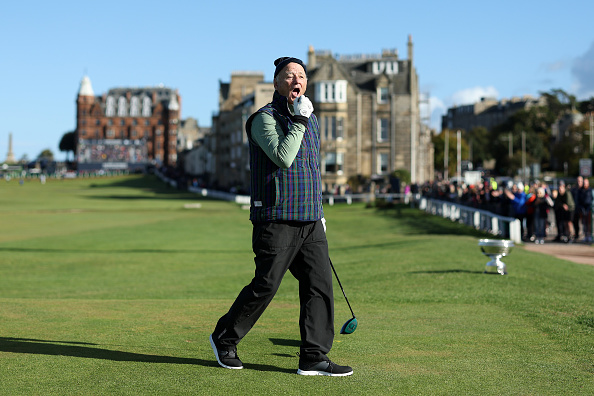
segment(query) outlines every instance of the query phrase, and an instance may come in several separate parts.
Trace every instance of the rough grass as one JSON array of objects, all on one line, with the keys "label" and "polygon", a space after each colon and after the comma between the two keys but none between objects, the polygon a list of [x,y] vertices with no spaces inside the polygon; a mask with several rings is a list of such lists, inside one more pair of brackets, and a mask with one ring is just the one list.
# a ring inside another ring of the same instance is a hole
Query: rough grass
[{"label": "rough grass", "polygon": [[[215,323],[253,274],[249,214],[235,204],[204,199],[169,188],[152,177],[133,176],[109,179],[51,181],[46,184],[2,182],[0,192],[0,395],[196,394],[205,395],[350,394],[495,394],[594,394],[594,267],[576,264],[517,248],[506,259],[509,276],[482,274],[487,258],[481,255],[476,242],[484,234],[403,206],[372,210],[361,204],[325,207],[331,256],[360,324],[353,335],[337,335],[330,358],[353,367],[356,374],[347,378],[306,378],[295,375],[299,345],[297,283],[289,275],[260,321],[239,347],[245,370],[225,370],[217,366],[207,339]],[[335,290],[337,331],[350,314],[337,284]],[[201,209],[184,209],[184,203],[201,202]]]}]

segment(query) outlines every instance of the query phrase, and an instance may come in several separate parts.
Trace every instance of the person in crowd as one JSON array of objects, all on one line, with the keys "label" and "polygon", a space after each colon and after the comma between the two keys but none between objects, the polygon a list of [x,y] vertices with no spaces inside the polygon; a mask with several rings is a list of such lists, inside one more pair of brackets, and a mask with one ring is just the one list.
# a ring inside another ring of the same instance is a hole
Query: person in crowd
[{"label": "person in crowd", "polygon": [[571,192],[567,191],[566,187],[564,182],[560,182],[558,189],[557,195],[554,201],[554,209],[556,213],[556,218],[558,218],[558,222],[557,226],[561,242],[568,243],[570,239],[570,224],[573,212],[575,209],[575,204]]},{"label": "person in crowd", "polygon": [[590,187],[589,179],[586,178],[582,180],[582,185],[580,189],[578,189],[576,203],[576,208],[575,212],[579,212],[578,213],[584,236],[584,242],[588,244],[592,244],[592,204],[593,200],[592,191]]},{"label": "person in crowd", "polygon": [[[577,241],[579,239],[580,231],[580,214],[579,210],[575,210],[572,216],[572,226],[573,228],[571,238],[573,241]],[[579,191],[582,189],[584,180],[582,176],[578,176],[576,180],[576,184],[571,187],[570,191],[575,202],[577,208],[578,204],[577,200],[579,196]]]},{"label": "person in crowd", "polygon": [[507,197],[510,201],[511,205],[512,213],[511,215],[520,221],[521,229],[521,235],[524,239],[525,227],[524,223],[526,218],[526,195],[524,191],[523,183],[519,182],[512,185],[511,192],[509,189],[505,189],[504,192]]},{"label": "person in crowd", "polygon": [[534,217],[534,222],[535,238],[534,242],[537,244],[543,244],[546,236],[546,228],[548,216],[549,209],[553,207],[554,203],[550,196],[547,195],[544,187],[538,187],[536,191],[535,198],[533,203]]},{"label": "person in crowd", "polygon": [[539,181],[534,181],[536,182],[529,186],[528,191],[526,197],[526,222],[527,238],[532,242],[534,242],[536,237],[535,234],[535,201],[537,197],[537,193],[539,186]]}]

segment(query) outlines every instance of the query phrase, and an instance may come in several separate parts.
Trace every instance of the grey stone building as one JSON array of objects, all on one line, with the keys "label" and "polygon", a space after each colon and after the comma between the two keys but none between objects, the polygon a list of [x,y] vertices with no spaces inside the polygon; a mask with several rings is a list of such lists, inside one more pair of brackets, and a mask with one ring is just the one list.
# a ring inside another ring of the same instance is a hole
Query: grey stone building
[{"label": "grey stone building", "polygon": [[489,131],[496,126],[504,122],[515,113],[521,110],[527,110],[534,107],[547,105],[544,97],[536,98],[527,95],[521,98],[517,97],[509,99],[498,100],[494,98],[483,98],[478,102],[472,104],[457,106],[448,109],[446,114],[442,116],[442,130],[446,129],[453,130],[457,129],[469,132],[474,128],[480,126],[484,127]]},{"label": "grey stone building", "polygon": [[348,179],[357,175],[374,179],[383,178],[402,168],[410,173],[412,182],[422,182],[433,178],[433,151],[429,129],[421,121],[419,104],[419,82],[413,59],[413,42],[409,35],[408,46],[408,59],[400,59],[396,50],[384,50],[381,54],[333,56],[329,51],[315,51],[310,47],[308,54],[308,86],[307,95],[312,98],[321,127],[323,181],[327,191],[335,191],[346,184]]},{"label": "grey stone building", "polygon": [[271,101],[274,91],[273,83],[264,83],[264,74],[260,72],[238,71],[231,74],[231,82],[227,83],[220,82],[219,89],[219,113],[212,118],[212,133],[216,142],[214,156],[214,176],[212,180],[215,187],[227,190],[231,190],[245,193],[249,192],[249,146],[245,129],[245,123],[251,114],[267,103]]},{"label": "grey stone building", "polygon": [[[400,59],[396,50],[383,51],[382,54],[334,56],[328,51],[315,51],[310,47],[307,60],[308,78],[307,96],[312,100],[320,126],[321,142],[322,176],[325,192],[344,192],[350,178],[379,179],[388,180],[388,176],[396,170],[404,169],[410,173],[412,182],[422,182],[433,179],[433,150],[430,131],[421,121],[419,106],[419,91],[418,78],[413,62],[413,43],[409,36],[408,47],[408,59]],[[263,73],[236,72],[231,75],[231,83],[220,83],[219,112],[213,119],[213,134],[216,140],[216,178],[218,187],[225,189],[249,190],[249,150],[245,128],[245,120],[256,110],[272,100],[274,89],[272,83],[265,83]]]}]

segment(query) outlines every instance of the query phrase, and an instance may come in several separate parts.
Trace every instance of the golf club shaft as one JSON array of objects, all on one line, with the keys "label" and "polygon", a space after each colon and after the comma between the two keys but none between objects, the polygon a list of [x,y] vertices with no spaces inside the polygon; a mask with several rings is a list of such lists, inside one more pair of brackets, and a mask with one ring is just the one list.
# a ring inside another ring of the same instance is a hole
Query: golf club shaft
[{"label": "golf club shaft", "polygon": [[353,317],[355,317],[355,316],[352,309],[344,290],[338,276],[336,271],[331,260],[329,260],[330,262],[331,267],[338,283],[344,296],[348,306],[351,312]]}]

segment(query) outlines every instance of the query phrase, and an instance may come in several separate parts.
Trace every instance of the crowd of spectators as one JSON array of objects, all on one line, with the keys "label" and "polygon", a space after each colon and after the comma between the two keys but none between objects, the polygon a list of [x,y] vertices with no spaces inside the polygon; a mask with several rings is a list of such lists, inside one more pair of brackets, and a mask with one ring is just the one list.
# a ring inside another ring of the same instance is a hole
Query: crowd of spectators
[{"label": "crowd of spectators", "polygon": [[554,237],[554,241],[567,243],[581,241],[588,244],[592,244],[592,211],[593,195],[589,180],[579,176],[573,185],[566,185],[564,181],[560,180],[553,185],[537,180],[525,186],[522,182],[508,182],[500,185],[494,179],[470,185],[462,183],[452,183],[445,181],[436,181],[432,183],[426,183],[420,187],[423,196],[435,199],[453,202],[498,214],[519,219],[521,223],[522,240],[543,244],[546,237]]}]

